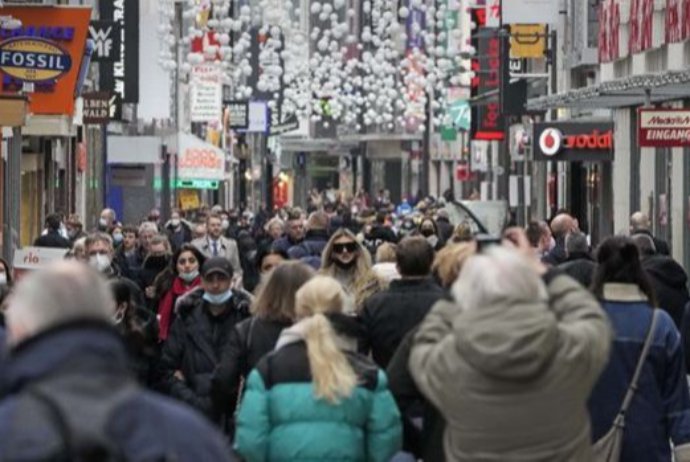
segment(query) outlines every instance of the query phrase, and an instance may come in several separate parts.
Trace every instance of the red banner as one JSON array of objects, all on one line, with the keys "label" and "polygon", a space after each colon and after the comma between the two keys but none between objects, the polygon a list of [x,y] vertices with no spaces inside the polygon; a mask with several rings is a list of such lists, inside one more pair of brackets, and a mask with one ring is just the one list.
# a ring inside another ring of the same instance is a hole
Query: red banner
[{"label": "red banner", "polygon": [[630,8],[629,32],[629,49],[631,54],[639,53],[647,50],[652,47],[653,4],[653,0],[632,0]]},{"label": "red banner", "polygon": [[600,31],[599,32],[599,61],[602,63],[610,62],[620,58],[620,50],[619,41],[621,20],[620,17],[620,6],[618,0],[603,0],[599,8]]}]

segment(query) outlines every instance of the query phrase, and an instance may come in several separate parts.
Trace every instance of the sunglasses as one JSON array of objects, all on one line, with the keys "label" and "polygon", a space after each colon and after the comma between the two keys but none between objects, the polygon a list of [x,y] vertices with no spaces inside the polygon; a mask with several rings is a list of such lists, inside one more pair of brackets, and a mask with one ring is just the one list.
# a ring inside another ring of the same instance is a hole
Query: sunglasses
[{"label": "sunglasses", "polygon": [[358,249],[359,247],[357,243],[351,242],[353,243],[339,244],[334,244],[333,247],[333,252],[337,254],[342,254],[346,252],[351,253],[355,253]]}]

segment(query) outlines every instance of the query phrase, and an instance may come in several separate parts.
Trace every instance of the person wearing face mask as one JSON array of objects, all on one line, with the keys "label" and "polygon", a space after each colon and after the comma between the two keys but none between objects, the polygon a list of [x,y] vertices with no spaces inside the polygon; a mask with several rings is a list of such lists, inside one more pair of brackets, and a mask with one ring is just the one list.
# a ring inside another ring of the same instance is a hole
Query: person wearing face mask
[{"label": "person wearing face mask", "polygon": [[76,241],[87,236],[83,229],[83,225],[78,216],[74,215],[71,215],[66,223],[66,227],[69,240],[72,246],[73,246]]},{"label": "person wearing face mask", "polygon": [[147,255],[143,263],[141,271],[139,273],[139,282],[140,286],[145,292],[147,300],[147,304],[154,312],[158,305],[158,298],[159,294],[155,285],[156,279],[169,267],[171,256],[170,245],[166,236],[162,234],[154,235],[150,241]]},{"label": "person wearing face mask", "polygon": [[420,235],[426,239],[435,251],[439,250],[443,247],[444,243],[440,237],[437,226],[433,219],[429,218],[424,218],[419,226],[419,231]]},{"label": "person wearing face mask", "polygon": [[334,233],[324,250],[320,274],[333,277],[341,284],[351,299],[352,305],[349,309],[357,311],[361,308],[366,300],[373,295],[386,288],[386,284],[372,269],[371,255],[367,249],[359,242],[351,231],[342,228]]},{"label": "person wearing face mask", "polygon": [[114,227],[120,225],[117,220],[116,212],[113,209],[107,208],[101,212],[98,222],[97,226],[97,230],[101,232],[108,232]]},{"label": "person wearing face mask", "polygon": [[85,252],[88,259],[88,264],[100,273],[109,279],[121,277],[122,271],[120,267],[113,260],[114,251],[113,246],[112,239],[108,234],[102,233],[93,233],[86,238],[85,245]]},{"label": "person wearing face mask", "polygon": [[160,346],[158,340],[158,324],[155,315],[144,308],[144,301],[135,284],[128,280],[120,278],[110,282],[109,286],[116,304],[116,309],[113,319],[116,329],[120,333],[128,351],[130,371],[136,376],[140,384],[154,390],[160,388],[160,376],[157,365],[160,360]]},{"label": "person wearing face mask", "polygon": [[124,241],[124,237],[123,228],[124,227],[118,226],[114,228],[110,234],[113,240],[114,248],[115,246],[116,251],[121,247]]},{"label": "person wearing face mask", "polygon": [[175,315],[174,308],[178,299],[193,290],[201,286],[200,269],[206,259],[197,248],[190,244],[183,244],[175,253],[168,269],[159,276],[156,281],[157,292],[163,294],[158,305],[159,327],[159,338],[163,341],[167,339]]},{"label": "person wearing face mask", "polygon": [[191,227],[182,218],[180,210],[176,209],[172,211],[170,220],[165,228],[167,234],[172,247],[174,251],[180,249],[183,245],[192,241],[193,235]]},{"label": "person wearing face mask", "polygon": [[243,292],[232,290],[233,268],[229,261],[223,257],[209,258],[201,268],[202,280],[201,287],[190,292],[177,301],[177,315],[173,322],[171,331],[163,345],[162,364],[164,389],[167,394],[194,407],[218,424],[225,421],[227,417],[224,411],[213,406],[210,395],[212,375],[219,363],[222,353],[226,349],[230,335],[235,325],[250,317],[250,300]]}]

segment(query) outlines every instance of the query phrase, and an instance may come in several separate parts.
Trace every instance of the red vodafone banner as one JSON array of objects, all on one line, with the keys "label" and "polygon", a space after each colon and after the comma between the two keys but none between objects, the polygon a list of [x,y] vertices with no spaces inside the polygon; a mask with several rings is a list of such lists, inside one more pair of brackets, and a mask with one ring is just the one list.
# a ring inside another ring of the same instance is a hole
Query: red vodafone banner
[{"label": "red vodafone banner", "polygon": [[690,147],[690,110],[682,109],[661,109],[639,108],[638,127],[638,142],[641,147]]}]

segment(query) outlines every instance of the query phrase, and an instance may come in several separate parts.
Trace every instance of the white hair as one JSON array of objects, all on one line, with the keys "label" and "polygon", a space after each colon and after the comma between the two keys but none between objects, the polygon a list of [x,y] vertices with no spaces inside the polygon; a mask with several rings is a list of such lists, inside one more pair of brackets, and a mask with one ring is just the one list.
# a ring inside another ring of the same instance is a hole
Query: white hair
[{"label": "white hair", "polygon": [[479,309],[484,306],[499,303],[510,305],[514,303],[527,302],[546,302],[548,298],[545,285],[533,266],[526,256],[514,250],[502,247],[495,247],[489,249],[484,253],[470,257],[464,265],[459,277],[452,287],[452,293],[455,299],[466,309]]},{"label": "white hair", "polygon": [[155,234],[159,233],[158,232],[158,228],[156,224],[152,222],[148,221],[146,221],[140,224],[138,232],[140,235],[146,232],[151,232]]},{"label": "white hair", "polygon": [[97,320],[108,322],[115,310],[115,303],[111,292],[102,276],[87,266],[73,261],[64,261],[27,275],[19,283],[8,301],[7,322],[10,338],[13,344],[57,326],[80,320]]}]

